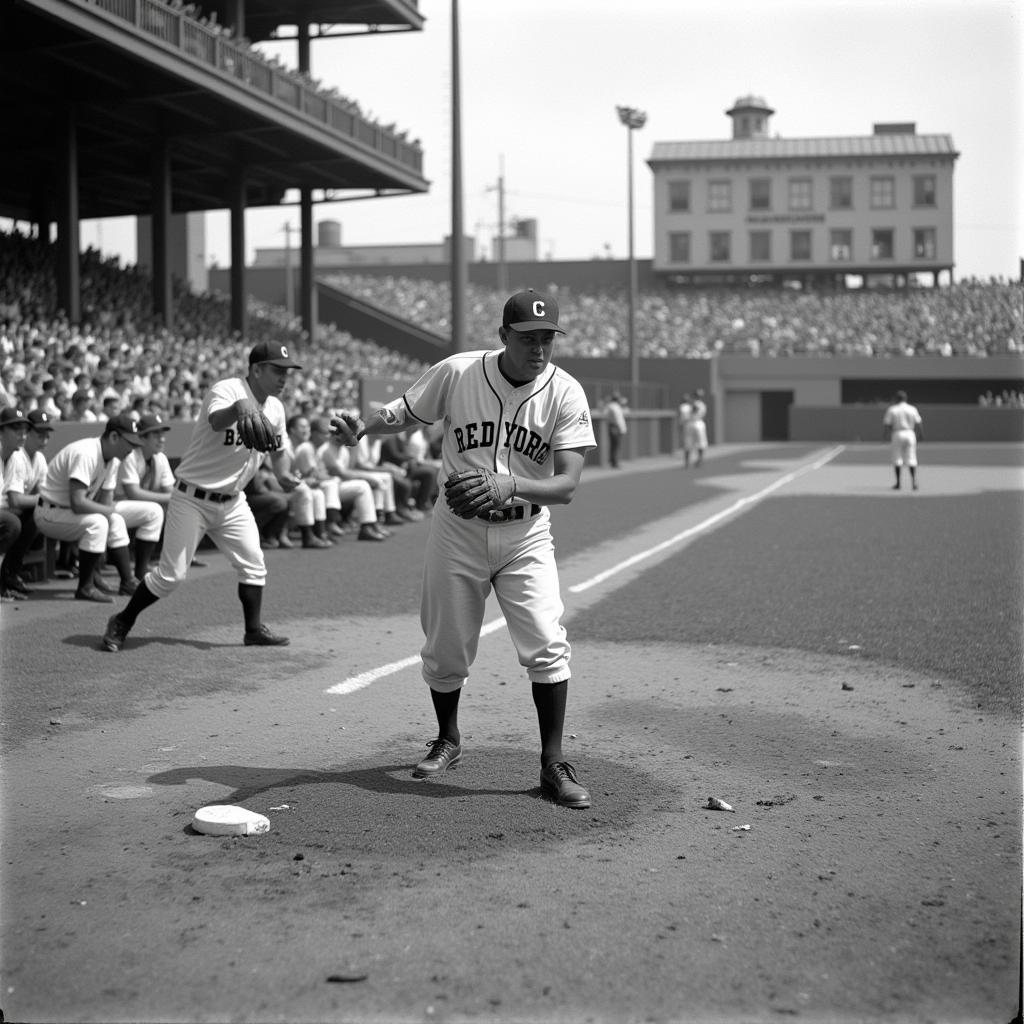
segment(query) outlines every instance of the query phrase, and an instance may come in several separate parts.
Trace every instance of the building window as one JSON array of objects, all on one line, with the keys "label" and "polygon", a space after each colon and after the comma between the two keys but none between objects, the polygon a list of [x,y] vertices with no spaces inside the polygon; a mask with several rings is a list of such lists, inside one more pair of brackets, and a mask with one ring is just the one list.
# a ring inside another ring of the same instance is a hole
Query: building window
[{"label": "building window", "polygon": [[790,211],[805,211],[813,209],[813,201],[812,182],[810,178],[794,178],[789,180],[788,185],[789,202],[788,207]]},{"label": "building window", "polygon": [[669,212],[689,212],[691,208],[691,184],[689,180],[669,180],[668,185]]},{"label": "building window", "polygon": [[730,212],[732,208],[731,195],[731,182],[727,180],[711,180],[708,186],[708,212]]},{"label": "building window", "polygon": [[870,178],[870,205],[872,209],[890,209],[895,207],[895,185],[894,178],[890,176],[879,176]]},{"label": "building window", "polygon": [[670,232],[668,237],[669,243],[669,258],[671,263],[689,263],[691,259],[691,237],[689,232]]},{"label": "building window", "polygon": [[853,179],[849,176],[839,176],[830,178],[830,209],[853,209]]},{"label": "building window", "polygon": [[806,261],[812,259],[811,248],[811,232],[808,230],[794,230],[790,232],[790,258],[794,261]]},{"label": "building window", "polygon": [[731,237],[729,232],[710,232],[709,238],[710,262],[729,262],[731,258]]},{"label": "building window", "polygon": [[849,229],[833,229],[830,233],[829,253],[831,261],[840,262],[852,262],[852,240],[853,232]]},{"label": "building window", "polygon": [[771,232],[766,230],[750,231],[750,258],[751,262],[767,262],[771,260]]},{"label": "building window", "polygon": [[927,259],[932,260],[936,258],[936,230],[932,228],[924,228],[920,229],[914,229],[913,236],[914,257],[920,259]]},{"label": "building window", "polygon": [[936,179],[934,175],[920,175],[913,178],[913,206],[918,207],[936,207]]},{"label": "building window", "polygon": [[892,259],[894,254],[894,233],[892,229],[873,229],[871,236],[871,259],[876,260]]},{"label": "building window", "polygon": [[771,179],[763,178],[751,179],[749,183],[750,189],[750,210],[771,210]]}]

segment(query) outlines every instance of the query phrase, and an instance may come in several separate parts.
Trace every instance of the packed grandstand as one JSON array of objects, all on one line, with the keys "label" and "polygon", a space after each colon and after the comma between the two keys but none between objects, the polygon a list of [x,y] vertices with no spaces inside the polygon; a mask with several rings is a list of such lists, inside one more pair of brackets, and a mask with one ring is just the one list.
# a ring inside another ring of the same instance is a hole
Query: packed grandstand
[{"label": "packed grandstand", "polygon": [[[173,329],[152,317],[152,285],[148,276],[90,248],[81,255],[82,322],[72,324],[57,306],[55,245],[14,231],[0,236],[0,404],[46,408],[54,418],[81,419],[80,406],[100,413],[104,398],[116,398],[121,409],[156,411],[171,419],[191,420],[209,383],[237,372],[249,347],[263,339],[284,340],[302,353],[303,370],[292,375],[290,402],[306,412],[358,404],[359,380],[365,376],[413,376],[424,365],[329,325],[320,325],[315,344],[310,346],[298,320],[281,307],[252,303],[246,339],[230,329],[230,303],[225,295],[192,293],[175,283]],[[689,290],[641,293],[636,314],[636,333],[644,358],[707,358],[717,353],[740,353],[772,358],[792,355],[966,357],[1024,353],[1023,289],[1016,282],[970,280],[941,288],[817,294],[770,291]],[[569,333],[558,344],[565,356],[627,356],[626,300],[623,294],[586,294],[555,288]],[[450,296],[447,287],[405,277],[346,275],[335,284],[440,335],[449,334]],[[472,284],[467,292],[467,334],[473,348],[496,345],[497,313],[505,296]]]}]

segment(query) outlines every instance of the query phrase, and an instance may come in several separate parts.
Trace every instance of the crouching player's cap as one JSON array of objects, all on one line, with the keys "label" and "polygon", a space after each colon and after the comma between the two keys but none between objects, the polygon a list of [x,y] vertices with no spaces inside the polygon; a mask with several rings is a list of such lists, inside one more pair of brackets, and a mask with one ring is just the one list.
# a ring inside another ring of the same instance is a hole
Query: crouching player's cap
[{"label": "crouching player's cap", "polygon": [[248,361],[250,366],[262,363],[269,363],[278,367],[287,368],[301,369],[300,365],[292,359],[287,346],[277,342],[264,341],[256,344],[250,352]]},{"label": "crouching player's cap", "polygon": [[559,311],[557,301],[552,297],[531,289],[513,294],[504,305],[502,326],[521,332],[544,330],[551,330],[563,334],[567,333],[558,326]]}]

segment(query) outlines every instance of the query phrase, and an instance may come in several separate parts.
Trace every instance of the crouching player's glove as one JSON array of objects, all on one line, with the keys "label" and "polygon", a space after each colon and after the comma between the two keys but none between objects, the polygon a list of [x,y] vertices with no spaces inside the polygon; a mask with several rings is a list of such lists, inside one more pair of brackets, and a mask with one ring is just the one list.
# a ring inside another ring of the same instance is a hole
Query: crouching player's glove
[{"label": "crouching player's glove", "polygon": [[485,469],[461,470],[451,474],[445,484],[445,498],[450,509],[461,518],[470,519],[481,513],[488,512],[505,506],[515,495],[515,479],[509,475],[496,475]]}]

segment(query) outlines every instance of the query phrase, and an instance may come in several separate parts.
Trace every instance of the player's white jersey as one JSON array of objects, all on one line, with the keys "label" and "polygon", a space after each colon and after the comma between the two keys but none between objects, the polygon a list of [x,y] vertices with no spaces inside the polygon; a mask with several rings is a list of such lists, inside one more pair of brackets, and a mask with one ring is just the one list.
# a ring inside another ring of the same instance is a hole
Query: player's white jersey
[{"label": "player's white jersey", "polygon": [[[210,414],[229,407],[241,399],[256,400],[246,381],[241,378],[228,378],[215,383],[204,398],[191,438],[176,471],[178,479],[211,491],[233,494],[242,491],[254,474],[265,453],[246,448],[239,438],[235,423],[220,431],[213,431],[208,420]],[[286,415],[283,405],[276,396],[269,396],[260,408],[273,426],[279,447],[286,436]]]},{"label": "player's white jersey", "polygon": [[76,480],[86,484],[86,496],[95,500],[101,490],[114,490],[120,461],[115,458],[105,463],[103,458],[101,437],[83,439],[70,443],[58,451],[49,462],[46,477],[39,489],[41,496],[49,502],[64,508],[70,508],[70,481]]},{"label": "player's white jersey", "polygon": [[469,468],[482,468],[498,473],[541,479],[554,475],[551,453],[555,450],[596,447],[589,406],[583,389],[573,377],[556,366],[550,364],[538,378],[516,388],[499,371],[498,359],[503,349],[460,353],[446,358],[426,371],[402,396],[380,411],[387,422],[409,422],[411,418],[427,425],[443,419],[442,475]]},{"label": "player's white jersey", "polygon": [[125,484],[136,484],[144,490],[158,492],[167,492],[174,486],[174,475],[167,457],[163,452],[155,452],[151,460],[147,461],[140,447],[135,447],[120,465],[115,499],[120,500],[125,498]]},{"label": "player's white jersey", "polygon": [[884,425],[891,427],[894,433],[908,430],[913,431],[916,426],[922,424],[922,419],[916,407],[906,402],[899,402],[889,407],[886,411],[883,421]]},{"label": "player's white jersey", "polygon": [[45,479],[47,468],[46,458],[41,451],[36,451],[30,456],[24,448],[20,448],[13,452],[2,474],[3,480],[2,488],[4,499],[0,507],[7,507],[6,500],[7,491],[15,491],[24,495],[31,494],[39,488]]}]

